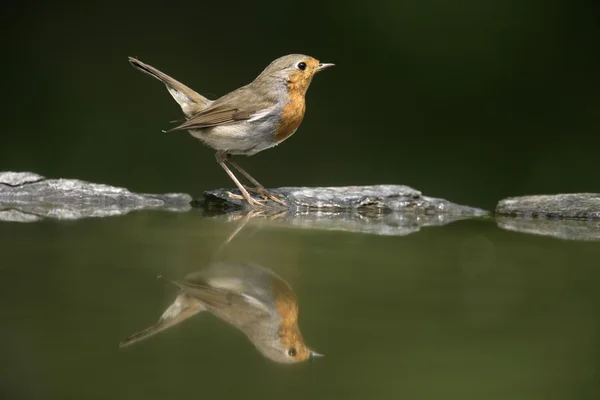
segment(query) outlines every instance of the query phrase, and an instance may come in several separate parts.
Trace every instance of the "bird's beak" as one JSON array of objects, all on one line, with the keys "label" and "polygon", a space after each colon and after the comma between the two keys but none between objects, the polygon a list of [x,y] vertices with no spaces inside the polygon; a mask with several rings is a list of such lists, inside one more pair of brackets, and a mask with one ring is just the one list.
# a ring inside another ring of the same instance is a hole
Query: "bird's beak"
[{"label": "bird's beak", "polygon": [[321,71],[332,67],[336,65],[332,63],[319,63],[316,69],[316,72],[320,72]]},{"label": "bird's beak", "polygon": [[325,357],[324,356],[324,354],[321,354],[311,350],[309,350],[309,354],[311,358]]}]

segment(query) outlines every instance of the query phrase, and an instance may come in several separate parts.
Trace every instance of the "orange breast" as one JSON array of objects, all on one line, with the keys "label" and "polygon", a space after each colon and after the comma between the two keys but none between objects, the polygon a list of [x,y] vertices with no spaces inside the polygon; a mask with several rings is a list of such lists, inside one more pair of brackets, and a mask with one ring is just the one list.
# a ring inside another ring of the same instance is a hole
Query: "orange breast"
[{"label": "orange breast", "polygon": [[273,280],[273,289],[276,294],[275,301],[278,313],[281,319],[280,323],[279,336],[280,343],[288,349],[294,347],[297,352],[296,360],[306,360],[309,355],[303,340],[302,335],[298,327],[298,306],[296,297],[287,284],[279,279]]},{"label": "orange breast", "polygon": [[282,320],[282,326],[288,326],[296,324],[298,316],[298,309],[297,298],[288,285],[282,280],[278,278],[274,278],[272,282],[273,291],[275,295],[275,302],[278,313]]},{"label": "orange breast", "polygon": [[306,89],[303,83],[292,81],[288,86],[288,90],[290,101],[284,107],[281,114],[281,118],[277,126],[275,133],[275,139],[280,142],[288,138],[297,130],[303,119],[305,111],[305,97]]}]

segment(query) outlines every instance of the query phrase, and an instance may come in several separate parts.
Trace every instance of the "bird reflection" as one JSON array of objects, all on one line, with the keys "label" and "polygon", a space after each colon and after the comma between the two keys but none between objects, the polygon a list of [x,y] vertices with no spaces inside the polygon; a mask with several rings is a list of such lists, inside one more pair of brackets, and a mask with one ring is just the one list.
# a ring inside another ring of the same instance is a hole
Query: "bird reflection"
[{"label": "bird reflection", "polygon": [[218,262],[201,271],[190,274],[182,280],[172,282],[181,289],[175,300],[162,315],[156,324],[127,338],[120,343],[121,348],[145,339],[169,328],[203,311],[207,311],[242,331],[262,354],[273,361],[281,363],[297,363],[321,355],[307,347],[298,326],[298,306],[297,299],[288,283],[271,271],[255,264],[239,262]]}]

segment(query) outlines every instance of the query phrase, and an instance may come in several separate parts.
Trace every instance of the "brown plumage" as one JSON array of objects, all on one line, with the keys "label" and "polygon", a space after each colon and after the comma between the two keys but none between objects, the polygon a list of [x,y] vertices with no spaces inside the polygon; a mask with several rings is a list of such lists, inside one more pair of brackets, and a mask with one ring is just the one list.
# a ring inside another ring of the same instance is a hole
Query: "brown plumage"
[{"label": "brown plumage", "polygon": [[138,333],[131,335],[120,343],[120,347],[128,346],[161,332],[203,311],[208,311],[220,319],[245,333],[248,338],[263,355],[279,363],[294,363],[304,361],[310,357],[320,355],[307,347],[298,326],[298,301],[289,284],[273,272],[255,264],[232,262],[220,262],[210,265],[207,269],[190,274],[183,280],[174,282],[181,290],[172,305],[165,311],[156,324]]},{"label": "brown plumage", "polygon": [[292,54],[273,61],[253,82],[215,100],[211,101],[164,73],[134,58],[129,58],[130,63],[137,69],[162,81],[188,118],[185,122],[168,131],[188,130],[192,135],[217,151],[216,159],[232,179],[242,194],[242,198],[252,205],[263,206],[263,204],[250,196],[245,186],[241,184],[225,163],[229,163],[252,182],[257,187],[252,190],[258,192],[265,200],[270,199],[285,206],[285,203],[270,193],[258,182],[231,160],[232,155],[251,155],[275,146],[288,138],[297,130],[303,119],[306,108],[305,95],[314,75],[318,72],[334,65],[321,63],[312,57],[296,54]]}]

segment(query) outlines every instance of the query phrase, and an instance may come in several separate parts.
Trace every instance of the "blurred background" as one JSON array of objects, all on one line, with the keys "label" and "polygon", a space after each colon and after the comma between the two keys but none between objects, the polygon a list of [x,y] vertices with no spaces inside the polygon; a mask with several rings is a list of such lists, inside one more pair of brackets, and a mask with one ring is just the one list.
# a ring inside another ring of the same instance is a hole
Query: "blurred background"
[{"label": "blurred background", "polygon": [[[600,398],[600,276],[598,243],[570,241],[504,231],[492,221],[469,220],[395,237],[313,229],[291,229],[252,220],[228,246],[222,247],[238,225],[194,211],[186,213],[136,212],[122,217],[0,225],[0,399],[133,398],[309,398],[508,399],[583,400]],[[488,209],[507,196],[541,193],[599,192],[600,102],[600,2],[560,0],[413,0],[241,2],[109,1],[74,4],[15,2],[2,8],[2,139],[0,143],[0,171],[31,171],[50,177],[77,178],[151,193],[186,192],[199,197],[205,189],[234,186],[214,160],[214,152],[184,132],[161,134],[184,116],[163,85],[129,66],[127,56],[135,56],[214,99],[252,81],[275,57],[301,52],[338,66],[316,77],[308,92],[306,118],[295,136],[279,146],[238,162],[267,187],[397,183],[409,185],[429,195]],[[156,275],[178,278],[223,258],[255,262],[277,273],[292,286],[301,303],[299,321],[305,340],[326,358],[287,369],[264,360],[242,333],[205,314],[123,352],[116,347],[121,339],[152,324],[171,302],[177,290]]]},{"label": "blurred background", "polygon": [[307,95],[307,114],[297,134],[280,146],[239,162],[268,187],[404,183],[433,196],[490,209],[503,197],[526,194],[568,192],[599,192],[598,172],[600,57],[597,47],[600,31],[598,2],[587,1],[547,0],[506,1],[376,0],[364,2],[339,1],[231,2],[175,2],[110,1],[75,4],[16,2],[4,14],[2,49],[3,103],[0,113],[4,125],[0,153],[0,170],[33,171],[46,176],[76,178],[126,187],[139,192],[186,192],[198,197],[204,190],[233,185],[214,161],[213,152],[184,132],[162,134],[172,120],[183,118],[180,109],[159,82],[132,69],[126,56],[136,56],[213,99],[253,80],[271,60],[288,53],[304,53],[338,66],[316,78]]}]

